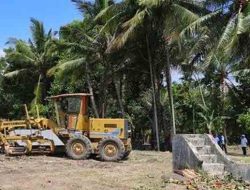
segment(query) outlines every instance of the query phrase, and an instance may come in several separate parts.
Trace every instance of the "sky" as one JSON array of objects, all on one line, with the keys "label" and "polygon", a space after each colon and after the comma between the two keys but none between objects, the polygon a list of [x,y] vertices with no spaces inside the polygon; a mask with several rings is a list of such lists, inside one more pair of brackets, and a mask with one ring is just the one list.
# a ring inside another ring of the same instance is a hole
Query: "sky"
[{"label": "sky", "polygon": [[82,16],[73,3],[69,0],[0,0],[0,56],[4,55],[2,50],[10,37],[14,37],[20,39],[27,40],[30,36],[30,18],[32,17],[39,20],[43,22],[47,31],[51,28],[56,32],[59,28],[61,26],[71,22],[73,20],[82,19]]},{"label": "sky", "polygon": [[[60,27],[69,23],[74,20],[78,20],[82,19],[82,16],[73,3],[69,0],[0,0],[0,57],[4,55],[3,48],[7,46],[5,44],[9,38],[14,38],[26,40],[30,39],[30,18],[34,18],[39,20],[43,22],[46,30],[48,31],[51,27],[54,31],[58,31]],[[180,75],[179,71],[173,70],[172,75],[173,81],[179,81]]]}]

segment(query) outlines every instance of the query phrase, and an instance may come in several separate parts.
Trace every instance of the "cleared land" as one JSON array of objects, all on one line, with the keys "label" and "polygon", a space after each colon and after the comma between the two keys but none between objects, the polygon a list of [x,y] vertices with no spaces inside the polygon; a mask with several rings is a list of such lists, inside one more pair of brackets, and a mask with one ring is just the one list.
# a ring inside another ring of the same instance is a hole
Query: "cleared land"
[{"label": "cleared land", "polygon": [[[0,155],[0,175],[1,177],[0,190],[32,190],[36,189],[71,190],[76,190],[80,189],[89,190],[95,190],[99,189],[104,190],[108,190],[112,189],[119,190],[123,190],[134,189],[138,190],[161,189],[173,189],[175,185],[170,184],[166,185],[163,180],[172,176],[172,155],[168,152],[133,151],[129,159],[118,163],[116,162],[102,162],[94,159],[75,161],[77,160],[71,160],[64,157],[38,156],[7,157],[3,155]],[[177,188],[180,189],[184,188],[184,186]]]},{"label": "cleared land", "polygon": [[228,156],[232,159],[238,162],[245,163],[246,163],[250,164],[250,151],[248,146],[247,151],[247,156],[243,156],[242,150],[240,146],[239,145],[237,146],[229,146],[228,149]]},{"label": "cleared land", "polygon": [[[225,189],[225,185],[228,185],[232,189],[238,189],[242,184],[236,181],[216,179],[204,177],[190,181],[178,175],[172,173],[172,154],[168,152],[140,151],[133,151],[128,160],[117,162],[101,162],[96,159],[82,160],[77,161],[68,159],[63,156],[58,157],[46,156],[32,156],[8,157],[0,154],[0,175],[1,177],[0,190],[74,190],[146,190],[183,190],[188,188],[191,189],[214,189]],[[242,157],[240,153],[240,149],[236,147],[228,147],[232,159],[243,162],[248,162],[250,157]],[[182,181],[183,179],[187,183],[169,183],[172,179]],[[249,187],[243,186],[242,189],[249,189]]]}]

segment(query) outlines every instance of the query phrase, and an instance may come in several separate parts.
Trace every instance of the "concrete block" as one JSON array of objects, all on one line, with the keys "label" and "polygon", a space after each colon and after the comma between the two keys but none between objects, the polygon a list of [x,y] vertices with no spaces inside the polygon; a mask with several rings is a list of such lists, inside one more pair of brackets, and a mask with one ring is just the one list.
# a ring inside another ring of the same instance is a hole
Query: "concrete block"
[{"label": "concrete block", "polygon": [[211,154],[211,146],[207,145],[203,145],[205,146],[196,146],[196,148],[199,154]]},{"label": "concrete block", "polygon": [[200,155],[201,159],[202,157],[203,162],[208,163],[216,163],[217,161],[217,155],[215,154],[203,154],[205,155]]}]

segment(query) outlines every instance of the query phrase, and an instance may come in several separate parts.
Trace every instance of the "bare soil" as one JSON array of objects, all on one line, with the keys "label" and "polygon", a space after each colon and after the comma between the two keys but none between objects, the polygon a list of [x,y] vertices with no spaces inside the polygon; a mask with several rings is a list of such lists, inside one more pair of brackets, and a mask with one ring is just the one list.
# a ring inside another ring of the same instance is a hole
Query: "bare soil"
[{"label": "bare soil", "polygon": [[167,187],[163,180],[172,176],[172,153],[167,152],[133,151],[127,160],[119,162],[102,162],[96,159],[82,160],[77,161],[68,159],[63,156],[59,157],[45,156],[32,156],[8,157],[0,154],[0,190],[38,190],[42,189],[61,190],[110,190],[127,190],[132,189],[136,190],[179,189],[183,189],[184,187],[168,184]]},{"label": "bare soil", "polygon": [[249,146],[247,149],[247,156],[243,156],[243,153],[241,148],[238,144],[238,146],[234,145],[235,146],[229,146],[227,147],[228,151],[228,154],[227,155],[233,160],[237,162],[250,164],[250,155]]}]

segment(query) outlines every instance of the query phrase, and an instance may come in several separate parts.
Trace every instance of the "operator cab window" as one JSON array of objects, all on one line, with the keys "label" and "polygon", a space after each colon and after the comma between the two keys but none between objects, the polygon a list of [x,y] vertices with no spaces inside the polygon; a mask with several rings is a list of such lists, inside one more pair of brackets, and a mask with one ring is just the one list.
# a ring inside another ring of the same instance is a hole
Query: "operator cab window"
[{"label": "operator cab window", "polygon": [[74,114],[78,114],[80,111],[81,101],[79,97],[71,97],[67,98],[68,102],[68,106],[67,113]]},{"label": "operator cab window", "polygon": [[76,97],[70,97],[62,99],[60,103],[60,107],[64,113],[69,114],[78,114],[80,111],[81,102],[80,98]]},{"label": "operator cab window", "polygon": [[66,129],[67,125],[68,127],[69,117],[72,117],[72,115],[78,115],[80,111],[81,101],[82,100],[78,97],[65,97],[67,98],[63,98],[58,101],[57,104],[59,119],[59,125]]}]

